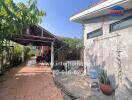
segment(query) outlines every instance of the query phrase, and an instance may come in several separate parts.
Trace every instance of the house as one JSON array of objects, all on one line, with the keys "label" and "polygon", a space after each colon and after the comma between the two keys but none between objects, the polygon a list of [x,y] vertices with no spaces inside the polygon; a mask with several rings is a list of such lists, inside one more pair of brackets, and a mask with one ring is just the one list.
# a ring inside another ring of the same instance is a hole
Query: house
[{"label": "house", "polygon": [[[84,59],[85,73],[87,72],[90,67],[95,67],[99,69],[102,68],[106,70],[108,74],[111,78],[113,87],[119,86],[118,87],[118,89],[124,90],[126,95],[132,96],[132,0],[103,0],[103,2],[99,3],[96,5],[81,12],[74,15],[75,16],[70,17],[70,20],[79,23],[83,25],[84,51]],[[113,8],[123,8],[125,9],[119,12],[118,10],[120,9],[116,9],[113,12]],[[119,16],[115,16],[119,14],[122,14]]]}]

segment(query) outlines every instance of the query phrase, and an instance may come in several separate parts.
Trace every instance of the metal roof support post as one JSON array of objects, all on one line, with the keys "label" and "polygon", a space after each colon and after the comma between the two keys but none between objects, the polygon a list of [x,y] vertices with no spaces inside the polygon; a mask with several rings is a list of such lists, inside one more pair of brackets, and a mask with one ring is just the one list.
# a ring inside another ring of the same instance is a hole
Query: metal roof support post
[{"label": "metal roof support post", "polygon": [[27,28],[26,30],[26,34],[29,35],[30,35],[30,28]]},{"label": "metal roof support post", "polygon": [[38,54],[38,46],[36,46],[36,55],[35,55],[37,58]]},{"label": "metal roof support post", "polygon": [[22,62],[26,61],[24,59],[24,46],[22,46]]},{"label": "metal roof support post", "polygon": [[[42,44],[41,51],[41,55],[43,58],[44,54],[44,46]],[[44,32],[43,34],[43,28],[42,31],[41,36],[43,37]]]},{"label": "metal roof support post", "polygon": [[52,42],[51,45],[51,68],[53,68],[54,62],[54,42]]}]

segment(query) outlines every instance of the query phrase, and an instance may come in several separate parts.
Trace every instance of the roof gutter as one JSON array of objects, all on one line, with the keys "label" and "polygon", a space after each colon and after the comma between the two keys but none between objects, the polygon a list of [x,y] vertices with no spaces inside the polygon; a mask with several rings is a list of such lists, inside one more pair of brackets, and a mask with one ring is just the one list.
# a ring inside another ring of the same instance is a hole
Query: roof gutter
[{"label": "roof gutter", "polygon": [[[76,20],[81,20],[83,18],[90,15],[94,14],[103,10],[105,10],[117,5],[119,5],[124,3],[130,1],[130,0],[124,0],[116,3],[118,3],[112,4],[89,13],[89,12],[83,15],[79,16],[79,14],[77,14],[71,17],[70,17],[70,21],[80,22]],[[98,17],[98,16],[95,16],[95,17]],[[90,18],[87,18],[87,19],[90,19]],[[81,12],[82,14],[83,12]],[[88,10],[85,10],[88,11]],[[84,12],[85,12],[85,11]],[[107,13],[106,14],[107,14]],[[78,15],[78,16],[77,16]],[[77,16],[77,17],[76,16]]]}]

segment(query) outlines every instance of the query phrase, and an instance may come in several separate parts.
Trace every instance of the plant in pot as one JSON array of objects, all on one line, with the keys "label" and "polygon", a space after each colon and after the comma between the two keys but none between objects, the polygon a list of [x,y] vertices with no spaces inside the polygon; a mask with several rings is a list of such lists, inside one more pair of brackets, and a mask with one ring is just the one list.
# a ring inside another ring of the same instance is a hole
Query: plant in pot
[{"label": "plant in pot", "polygon": [[99,76],[100,86],[101,91],[106,95],[112,95],[112,91],[113,91],[110,80],[107,75],[106,71],[102,70]]}]

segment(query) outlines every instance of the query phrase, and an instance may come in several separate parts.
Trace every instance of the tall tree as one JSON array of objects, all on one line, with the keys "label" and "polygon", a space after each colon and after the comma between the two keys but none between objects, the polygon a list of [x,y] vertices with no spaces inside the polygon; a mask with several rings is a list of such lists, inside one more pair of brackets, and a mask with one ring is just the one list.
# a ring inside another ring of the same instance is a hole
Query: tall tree
[{"label": "tall tree", "polygon": [[63,38],[62,41],[63,45],[62,43],[62,47],[59,51],[58,54],[58,58],[60,61],[71,60],[78,60],[80,57],[81,50],[83,46],[82,40],[81,39],[73,38]]},{"label": "tall tree", "polygon": [[7,37],[11,37],[11,36],[22,33],[22,29],[30,26],[31,25],[36,25],[40,23],[41,21],[41,17],[45,15],[46,15],[44,11],[39,10],[37,7],[37,0],[28,0],[30,1],[26,4],[25,4],[21,2],[20,2],[17,4],[14,3],[13,0],[0,0],[0,38],[1,40]]}]

